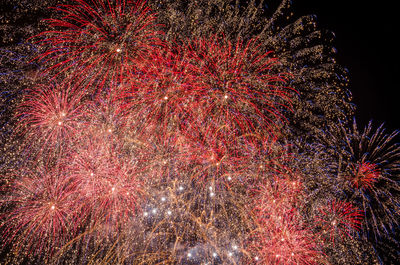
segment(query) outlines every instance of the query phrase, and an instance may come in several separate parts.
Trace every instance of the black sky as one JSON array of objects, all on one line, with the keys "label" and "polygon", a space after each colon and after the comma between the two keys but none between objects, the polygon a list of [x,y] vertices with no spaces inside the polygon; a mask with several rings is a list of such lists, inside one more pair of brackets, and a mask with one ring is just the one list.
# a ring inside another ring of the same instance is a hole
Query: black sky
[{"label": "black sky", "polygon": [[387,130],[400,129],[399,106],[399,98],[395,95],[400,89],[399,85],[400,75],[400,58],[399,54],[400,42],[395,40],[400,31],[397,23],[399,14],[398,9],[393,6],[396,1],[339,0],[293,0],[294,12],[305,14],[316,14],[320,25],[334,32],[337,37],[333,44],[338,51],[337,57],[339,63],[350,70],[350,89],[353,94],[353,101],[358,107],[356,115],[359,125],[365,125],[370,119],[374,119],[374,124],[385,122]]}]

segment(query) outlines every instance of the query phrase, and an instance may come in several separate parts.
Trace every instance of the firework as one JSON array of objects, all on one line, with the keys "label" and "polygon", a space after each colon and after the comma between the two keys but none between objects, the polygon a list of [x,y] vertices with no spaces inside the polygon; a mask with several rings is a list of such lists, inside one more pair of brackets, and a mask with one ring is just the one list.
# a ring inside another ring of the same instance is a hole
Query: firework
[{"label": "firework", "polygon": [[[194,118],[189,116],[188,104],[193,101],[193,94],[191,90],[194,77],[190,73],[189,65],[186,61],[185,57],[185,53],[176,48],[174,49],[170,48],[156,55],[142,74],[140,79],[135,79],[129,87],[120,95],[123,103],[122,107],[123,113],[126,113],[136,123],[131,126],[134,126],[139,133],[154,134],[155,132],[166,134],[179,130],[180,126]],[[149,127],[152,127],[154,131],[149,131]]]},{"label": "firework", "polygon": [[378,180],[380,173],[379,169],[378,169],[377,165],[366,162],[365,162],[358,165],[354,168],[352,176],[352,180],[353,186],[357,189],[370,189],[372,188],[374,183]]},{"label": "firework", "polygon": [[399,201],[399,194],[400,190],[398,174],[399,170],[400,149],[398,144],[392,143],[398,132],[394,132],[389,135],[385,133],[384,127],[380,126],[374,131],[371,121],[361,133],[357,128],[355,121],[354,122],[352,131],[342,128],[343,136],[345,140],[345,151],[344,156],[347,161],[344,171],[345,179],[350,182],[352,199],[356,205],[363,209],[365,222],[364,227],[365,232],[377,241],[380,234],[390,234],[393,228],[398,225]]},{"label": "firework", "polygon": [[[218,40],[210,40],[211,37],[223,35],[225,39],[231,41],[233,50],[239,40],[258,40],[258,54],[272,51],[273,57],[279,58],[279,64],[275,64],[273,71],[269,74],[290,73],[290,85],[286,85],[299,92],[291,94],[290,101],[293,112],[286,112],[281,109],[288,121],[285,134],[290,138],[298,138],[302,137],[313,138],[319,135],[319,129],[329,125],[335,125],[340,120],[348,120],[354,110],[354,105],[350,103],[352,93],[347,89],[348,83],[348,71],[336,63],[336,50],[333,46],[334,34],[317,26],[316,16],[308,15],[294,18],[295,11],[291,0],[284,0],[276,2],[277,9],[273,8],[275,1],[250,1],[244,5],[239,2],[201,0],[186,2],[170,0],[163,1],[149,1],[149,3],[157,13],[157,21],[165,26],[166,38],[170,40],[176,40],[180,43],[186,44],[191,40],[203,40],[210,45]],[[214,48],[207,47],[206,51]],[[220,69],[225,66],[221,65]]]},{"label": "firework", "polygon": [[214,36],[213,39],[201,39],[193,41],[188,48],[191,54],[191,62],[195,79],[191,96],[193,97],[191,109],[196,111],[196,119],[203,125],[207,126],[211,125],[217,127],[223,126],[235,133],[245,133],[268,130],[272,132],[283,117],[281,109],[290,109],[291,90],[284,85],[288,77],[287,73],[276,73],[275,66],[279,62],[269,53],[260,51],[257,40],[253,39],[245,43],[239,39],[235,45],[223,37]]},{"label": "firework", "polygon": [[56,148],[60,148],[67,143],[71,143],[79,130],[81,129],[83,110],[81,103],[82,93],[70,86],[61,86],[49,85],[51,86],[42,85],[27,92],[25,97],[18,108],[18,117],[20,118],[19,129],[22,135],[25,135],[29,141],[33,140],[39,142],[44,149]]},{"label": "firework", "polygon": [[198,264],[204,262],[216,263],[239,264],[246,255],[245,246],[246,231],[251,230],[251,222],[246,216],[247,211],[246,198],[241,196],[239,201],[237,193],[225,187],[219,187],[210,183],[206,186],[202,183],[193,182],[190,178],[182,178],[165,182],[161,185],[155,185],[148,188],[147,193],[151,195],[149,200],[142,205],[142,214],[139,231],[143,231],[144,242],[138,247],[144,253],[138,256],[136,262],[140,264],[157,263]]},{"label": "firework", "polygon": [[255,204],[255,209],[256,223],[257,227],[254,231],[254,238],[250,246],[250,252],[254,253],[254,262],[261,264],[317,264],[322,255],[318,250],[317,242],[309,229],[302,227],[296,205],[301,195],[301,185],[296,179],[278,178],[275,177],[273,181],[268,181],[260,187],[257,193],[260,198]]},{"label": "firework", "polygon": [[128,0],[116,1],[97,0],[89,2],[81,0],[77,0],[71,5],[61,5],[54,9],[60,14],[61,18],[48,19],[48,23],[52,29],[38,35],[40,45],[51,48],[46,50],[38,57],[38,61],[49,63],[47,71],[58,75],[63,72],[67,75],[71,72],[80,73],[80,77],[93,87],[103,88],[105,84],[112,85],[119,84],[128,76],[145,66],[145,62],[156,47],[160,45],[159,32],[155,30],[154,15],[146,5],[144,1],[132,1]]},{"label": "firework", "polygon": [[0,50],[1,73],[0,130],[1,148],[5,154],[0,158],[2,261],[15,264],[356,264],[376,264],[386,243],[380,237],[392,243],[389,255],[396,253],[399,211],[399,146],[393,143],[396,133],[387,136],[381,126],[374,133],[371,124],[362,132],[346,128],[352,109],[346,89],[347,80],[345,71],[335,61],[329,33],[319,30],[312,15],[295,19],[290,18],[290,0],[283,0],[272,14],[263,1],[236,2],[217,0],[180,1],[168,0],[79,0],[47,1],[31,0],[27,6],[43,7],[54,3],[52,18],[29,29],[34,42],[27,51],[19,44]]},{"label": "firework", "polygon": [[117,146],[114,146],[108,138],[99,136],[91,139],[86,139],[85,143],[78,149],[71,152],[66,158],[67,170],[75,180],[79,191],[79,195],[83,202],[84,213],[92,219],[94,223],[103,222],[113,225],[123,224],[129,217],[134,216],[138,197],[141,192],[141,187],[138,176],[138,170],[136,166],[138,159],[134,158],[130,159],[126,156],[117,155],[118,153],[122,154],[125,152]]},{"label": "firework", "polygon": [[25,172],[19,176],[14,177],[9,186],[10,191],[2,202],[3,206],[6,205],[9,211],[2,215],[2,225],[4,233],[3,235],[7,243],[13,243],[16,250],[25,252],[26,250],[29,254],[42,255],[47,251],[51,254],[54,254],[55,247],[60,246],[66,242],[75,232],[80,221],[78,213],[79,204],[77,200],[77,187],[75,181],[67,176],[60,174],[56,171],[51,171],[47,169],[39,169],[38,172]]},{"label": "firework", "polygon": [[320,211],[320,216],[317,220],[317,222],[322,228],[322,233],[325,235],[329,235],[329,240],[334,242],[335,238],[346,236],[351,237],[354,231],[359,231],[361,227],[362,215],[361,211],[354,207],[351,203],[347,203],[342,201],[332,201],[329,205],[321,208]]}]

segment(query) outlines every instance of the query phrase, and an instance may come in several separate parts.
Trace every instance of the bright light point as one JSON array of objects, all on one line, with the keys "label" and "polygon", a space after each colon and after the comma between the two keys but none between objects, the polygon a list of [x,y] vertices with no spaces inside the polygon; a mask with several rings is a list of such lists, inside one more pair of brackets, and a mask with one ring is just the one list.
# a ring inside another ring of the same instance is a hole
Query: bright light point
[{"label": "bright light point", "polygon": [[336,225],[336,221],[334,219],[334,222],[333,220],[331,224],[334,226]]},{"label": "bright light point", "polygon": [[233,249],[236,250],[239,248],[235,245],[233,245]]},{"label": "bright light point", "polygon": [[111,133],[113,131],[110,129],[108,129],[108,132]]},{"label": "bright light point", "polygon": [[161,201],[165,202],[163,201],[166,201],[166,199],[167,198],[163,197],[162,196]]},{"label": "bright light point", "polygon": [[224,98],[227,99],[228,97],[228,95],[225,95]]},{"label": "bright light point", "polygon": [[294,256],[294,253],[292,251],[291,256]]},{"label": "bright light point", "polygon": [[281,238],[282,243],[284,241],[286,240],[283,238]]},{"label": "bright light point", "polygon": [[144,212],[144,216],[148,216],[148,213],[146,212]]},{"label": "bright light point", "polygon": [[58,125],[62,125],[62,122],[60,121],[59,120]]},{"label": "bright light point", "polygon": [[278,254],[276,254],[276,258],[279,258],[280,255]]},{"label": "bright light point", "polygon": [[256,255],[255,260],[258,261],[259,259],[258,255],[257,257]]},{"label": "bright light point", "polygon": [[123,51],[119,48],[117,48],[116,51],[117,53],[121,53],[119,52]]},{"label": "bright light point", "polygon": [[228,255],[230,257],[234,254],[231,252],[229,252]]},{"label": "bright light point", "polygon": [[191,255],[193,254],[189,253],[187,255],[189,258],[193,256]]},{"label": "bright light point", "polygon": [[127,192],[126,195],[129,195],[129,192]]},{"label": "bright light point", "polygon": [[181,186],[178,188],[180,192],[181,191],[184,189],[183,186]]},{"label": "bright light point", "polygon": [[277,201],[274,199],[273,202],[274,203]]},{"label": "bright light point", "polygon": [[216,196],[215,195],[215,193],[211,192],[210,195],[212,197]]},{"label": "bright light point", "polygon": [[53,204],[51,207],[51,210],[54,210],[55,208],[55,206]]},{"label": "bright light point", "polygon": [[212,254],[214,258],[217,257],[217,253],[215,252]]},{"label": "bright light point", "polygon": [[154,214],[158,211],[157,210],[155,207],[152,211],[153,215]]},{"label": "bright light point", "polygon": [[94,173],[89,174],[92,176],[94,176]]},{"label": "bright light point", "polygon": [[168,96],[166,96],[165,95],[164,100],[168,100]]},{"label": "bright light point", "polygon": [[61,114],[62,117],[65,117],[66,115],[63,111]]},{"label": "bright light point", "polygon": [[115,187],[112,187],[111,191],[112,190],[113,193],[115,191]]},{"label": "bright light point", "polygon": [[229,182],[230,180],[231,182],[232,178],[230,176],[227,178]]},{"label": "bright light point", "polygon": [[171,215],[172,213],[171,209],[170,211],[169,209],[167,212],[168,215]]}]

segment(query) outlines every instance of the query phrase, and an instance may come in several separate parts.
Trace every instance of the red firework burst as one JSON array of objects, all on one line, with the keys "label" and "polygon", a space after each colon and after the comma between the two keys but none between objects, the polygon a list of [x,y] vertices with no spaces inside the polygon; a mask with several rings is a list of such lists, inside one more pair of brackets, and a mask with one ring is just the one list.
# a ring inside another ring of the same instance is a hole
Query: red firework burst
[{"label": "red firework burst", "polygon": [[55,86],[46,86],[42,85],[32,90],[29,90],[22,103],[19,105],[18,110],[20,121],[19,127],[21,131],[29,137],[29,139],[33,139],[41,141],[43,147],[55,147],[61,144],[69,142],[73,140],[75,135],[79,131],[82,120],[83,112],[83,108],[81,103],[82,99],[82,93],[75,89],[68,86],[59,87]]},{"label": "red firework burst", "polygon": [[187,48],[190,52],[190,62],[194,81],[190,93],[192,100],[189,109],[193,111],[192,116],[203,126],[212,125],[216,127],[225,126],[235,133],[242,133],[258,131],[266,131],[273,132],[277,124],[284,118],[281,111],[285,109],[290,109],[291,103],[290,99],[292,90],[284,86],[288,78],[288,74],[279,72],[277,67],[278,61],[271,56],[271,52],[265,52],[260,49],[255,39],[245,42],[239,41],[234,45],[224,37],[209,39],[200,39],[194,42]]},{"label": "red firework burst", "polygon": [[351,178],[352,183],[355,188],[368,189],[372,189],[373,184],[377,182],[381,174],[380,170],[379,169],[376,164],[365,162],[364,162],[354,167],[353,172],[353,174]]},{"label": "red firework burst", "polygon": [[141,185],[138,178],[138,153],[131,156],[135,158],[129,158],[131,155],[123,156],[127,151],[115,146],[109,139],[102,137],[94,137],[92,134],[81,147],[75,151],[66,159],[67,169],[76,181],[80,196],[85,203],[83,205],[85,213],[96,223],[101,223],[113,226],[122,224],[134,215],[138,198],[141,193]]},{"label": "red firework burst", "polygon": [[189,71],[189,66],[183,52],[176,49],[173,51],[169,50],[159,54],[150,62],[140,80],[133,81],[131,87],[121,94],[121,98],[125,104],[123,106],[124,113],[129,113],[129,115],[136,123],[131,125],[138,129],[138,132],[143,134],[145,129],[149,134],[148,127],[153,127],[154,131],[149,133],[159,132],[166,133],[179,129],[180,125],[187,123],[190,119],[187,108],[191,101],[193,100],[190,87],[193,82],[193,77]]},{"label": "red firework burst", "polygon": [[1,216],[5,242],[8,243],[12,242],[18,247],[15,249],[21,249],[36,253],[43,253],[42,251],[53,253],[55,247],[59,246],[74,234],[81,220],[78,214],[79,204],[77,194],[76,183],[70,178],[58,172],[43,172],[34,173],[29,172],[25,175],[17,177],[10,186],[10,191],[3,203],[6,203],[10,211]]},{"label": "red firework burst", "polygon": [[61,5],[56,8],[62,18],[48,19],[49,25],[55,29],[44,32],[39,35],[41,46],[52,47],[37,58],[42,61],[49,61],[52,65],[47,71],[57,70],[56,74],[67,71],[79,72],[81,77],[91,84],[95,82],[99,87],[103,87],[106,82],[112,86],[119,84],[134,71],[143,67],[145,61],[161,43],[158,37],[160,32],[156,31],[155,18],[150,9],[146,6],[145,1],[118,0],[114,1],[106,0],[93,0],[89,2],[82,0],[75,0],[75,5]]},{"label": "red firework burst", "polygon": [[316,220],[317,224],[322,228],[321,232],[323,237],[327,238],[327,235],[329,235],[329,241],[334,242],[337,237],[343,238],[345,236],[352,237],[353,231],[359,231],[361,227],[362,215],[361,211],[355,207],[350,203],[337,200],[333,200],[328,206],[322,207],[319,211],[319,215]]}]

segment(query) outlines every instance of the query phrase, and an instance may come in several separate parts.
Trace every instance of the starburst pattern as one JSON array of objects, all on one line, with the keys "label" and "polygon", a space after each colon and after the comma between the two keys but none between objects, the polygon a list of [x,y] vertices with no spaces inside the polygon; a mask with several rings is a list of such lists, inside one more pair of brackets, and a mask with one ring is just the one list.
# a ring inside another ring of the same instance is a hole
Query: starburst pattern
[{"label": "starburst pattern", "polygon": [[82,73],[79,78],[84,80],[92,86],[103,88],[105,84],[119,83],[133,72],[137,71],[145,66],[145,62],[157,45],[162,45],[159,36],[160,32],[155,30],[154,15],[145,4],[145,1],[133,1],[127,0],[115,1],[101,0],[89,1],[77,0],[71,5],[61,5],[55,8],[60,17],[47,20],[52,29],[38,35],[40,46],[51,47],[38,57],[38,61],[49,62],[48,71],[53,71],[57,76],[61,73],[67,73],[70,68],[78,69]]},{"label": "starburst pattern", "polygon": [[377,166],[377,165],[366,162],[364,162],[354,168],[352,176],[353,177],[352,182],[354,186],[358,189],[358,188],[371,189],[373,185],[378,179],[380,175],[380,172]]},{"label": "starburst pattern", "polygon": [[399,174],[400,149],[398,144],[394,143],[394,139],[398,132],[394,132],[390,134],[386,134],[384,128],[381,126],[374,131],[371,121],[362,132],[358,130],[355,121],[352,130],[341,129],[345,140],[345,151],[344,156],[347,160],[346,172],[344,174],[349,176],[347,179],[352,187],[351,193],[353,194],[352,199],[354,203],[364,210],[365,220],[365,232],[377,240],[380,234],[391,233],[391,230],[398,225],[399,195],[400,190],[398,174]]},{"label": "starburst pattern", "polygon": [[31,90],[27,91],[26,96],[18,108],[20,119],[20,128],[23,134],[30,136],[35,134],[35,139],[41,141],[44,148],[55,148],[72,141],[77,132],[82,127],[80,126],[83,109],[81,104],[82,93],[69,86],[64,87],[48,86],[43,85]]},{"label": "starburst pattern", "polygon": [[25,172],[22,175],[14,177],[9,186],[10,194],[2,203],[9,205],[10,211],[1,216],[3,220],[6,216],[6,222],[1,223],[4,228],[4,238],[13,243],[19,251],[23,251],[27,250],[33,253],[42,255],[44,251],[48,251],[54,254],[54,247],[60,246],[76,231],[80,218],[78,214],[78,198],[76,193],[77,189],[75,181],[71,178],[66,176],[60,175],[55,172],[47,172],[47,169],[42,169],[37,172]]},{"label": "starburst pattern", "polygon": [[321,232],[323,236],[329,235],[329,240],[334,242],[336,238],[342,238],[345,236],[351,237],[356,232],[360,230],[361,226],[362,216],[361,211],[354,207],[351,203],[347,203],[342,201],[331,201],[328,206],[323,207],[319,210],[320,212],[320,217],[318,217],[316,221],[322,228]]}]

